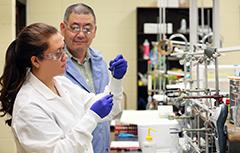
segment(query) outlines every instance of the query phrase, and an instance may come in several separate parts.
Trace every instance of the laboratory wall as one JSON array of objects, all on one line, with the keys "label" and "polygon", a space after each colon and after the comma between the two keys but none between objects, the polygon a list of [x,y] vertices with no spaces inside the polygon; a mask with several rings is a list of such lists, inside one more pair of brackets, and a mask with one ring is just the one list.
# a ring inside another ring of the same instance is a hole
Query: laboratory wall
[{"label": "laboratory wall", "polygon": [[[225,0],[221,0],[220,11],[220,32],[222,43],[222,47],[240,46],[240,1],[238,0],[233,0],[229,1]],[[240,64],[240,52],[234,52],[232,53],[224,53],[219,59],[219,63],[222,64]]]},{"label": "laboratory wall", "polygon": [[[78,2],[82,2],[92,6],[95,11],[97,19],[97,34],[92,46],[93,47],[101,51],[106,61],[108,61],[113,58],[118,54],[123,54],[128,61],[129,68],[126,76],[124,79],[124,90],[127,96],[127,109],[136,109],[136,83],[137,79],[136,70],[137,60],[136,47],[136,7],[149,7],[158,5],[156,0],[76,0],[27,0],[27,25],[36,22],[44,22],[53,25],[59,29],[59,24],[62,20],[64,11],[68,5]],[[223,48],[224,47],[234,46],[240,44],[240,0],[221,0],[220,9],[220,30]],[[2,74],[4,63],[5,52],[8,45],[15,37],[15,0],[0,0],[0,66],[0,74]],[[0,119],[0,153],[16,153],[14,142],[9,128],[4,123],[4,119]],[[240,53],[229,53],[220,58],[219,62],[222,64],[240,64]],[[211,0],[199,0],[200,4],[211,5]]]},{"label": "laboratory wall", "polygon": [[[3,67],[4,63],[5,50],[8,45],[15,37],[15,0],[1,0],[0,3],[0,56],[0,74],[2,74]],[[14,139],[13,139],[11,131],[9,127],[5,125],[4,120],[2,117],[0,120],[0,153],[14,153],[16,152]]]}]

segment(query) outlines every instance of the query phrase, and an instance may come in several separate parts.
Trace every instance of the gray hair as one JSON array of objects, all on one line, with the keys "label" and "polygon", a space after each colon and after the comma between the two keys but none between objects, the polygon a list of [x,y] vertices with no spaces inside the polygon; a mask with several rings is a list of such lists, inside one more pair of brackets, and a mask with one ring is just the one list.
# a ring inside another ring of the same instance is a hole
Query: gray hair
[{"label": "gray hair", "polygon": [[85,15],[91,14],[94,18],[94,23],[96,23],[96,17],[94,12],[92,8],[89,6],[85,4],[81,3],[75,3],[77,4],[70,5],[66,10],[64,16],[64,21],[68,21],[69,17],[71,13],[82,14],[87,14]]}]

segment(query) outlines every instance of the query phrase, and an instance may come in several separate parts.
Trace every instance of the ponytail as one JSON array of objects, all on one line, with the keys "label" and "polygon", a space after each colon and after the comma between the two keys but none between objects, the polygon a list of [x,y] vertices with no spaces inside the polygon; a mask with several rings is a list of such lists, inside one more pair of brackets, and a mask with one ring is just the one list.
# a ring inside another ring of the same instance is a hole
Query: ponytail
[{"label": "ponytail", "polygon": [[0,84],[1,88],[0,91],[0,99],[1,105],[0,112],[3,114],[0,114],[1,117],[5,116],[6,114],[11,116],[6,121],[7,125],[11,126],[11,118],[14,104],[16,96],[23,84],[26,79],[27,73],[32,67],[31,58],[33,56],[39,57],[39,60],[44,51],[48,50],[48,39],[54,34],[58,32],[56,28],[52,26],[42,23],[35,23],[23,28],[19,34],[16,40],[13,41],[9,46],[7,50],[6,55],[4,70],[2,75],[0,78]]},{"label": "ponytail", "polygon": [[[17,63],[18,59],[17,58],[17,42],[18,40],[17,39],[13,41],[9,46],[6,53],[4,70],[2,75],[0,78],[0,84],[2,87],[0,91],[0,97],[1,107],[0,112],[3,112],[3,114],[1,114],[2,117],[8,114],[12,115],[13,107],[16,96],[22,85],[25,80],[26,76],[27,69],[26,67],[22,67],[20,63]],[[10,127],[11,125],[11,118],[9,119],[7,119],[6,122]]]}]

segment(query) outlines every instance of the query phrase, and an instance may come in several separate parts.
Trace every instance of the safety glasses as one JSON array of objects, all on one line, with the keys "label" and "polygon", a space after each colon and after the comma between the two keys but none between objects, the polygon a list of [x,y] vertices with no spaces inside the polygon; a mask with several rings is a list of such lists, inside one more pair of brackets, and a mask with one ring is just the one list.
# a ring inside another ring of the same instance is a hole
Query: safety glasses
[{"label": "safety glasses", "polygon": [[84,34],[84,35],[88,35],[92,33],[94,29],[94,26],[92,25],[85,25],[81,27],[80,25],[76,24],[74,24],[70,25],[66,22],[63,23],[65,24],[67,29],[73,33],[78,33],[82,31]]},{"label": "safety glasses", "polygon": [[45,59],[52,60],[61,60],[64,55],[66,54],[64,48],[60,48],[54,52],[46,54],[47,55],[43,55],[41,56]]}]

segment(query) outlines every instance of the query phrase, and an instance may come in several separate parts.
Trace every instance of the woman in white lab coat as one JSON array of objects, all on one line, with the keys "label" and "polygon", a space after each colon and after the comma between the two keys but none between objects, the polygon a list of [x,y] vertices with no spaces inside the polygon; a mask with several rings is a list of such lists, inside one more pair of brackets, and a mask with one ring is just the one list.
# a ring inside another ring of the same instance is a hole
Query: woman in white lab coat
[{"label": "woman in white lab coat", "polygon": [[98,122],[111,119],[120,112],[120,102],[122,98],[122,93],[121,78],[125,75],[127,68],[127,62],[121,55],[110,62],[110,67],[113,77],[103,93],[96,95],[88,93],[72,83],[62,75],[64,74],[67,56],[64,51],[64,39],[54,27],[41,23],[36,23],[26,27],[21,31],[16,40],[12,42],[8,48],[6,55],[6,61],[3,74],[0,79],[0,82],[2,87],[0,91],[1,112],[10,116],[6,122],[11,126],[16,142],[18,153],[93,153],[91,142],[92,136],[91,134]]}]

